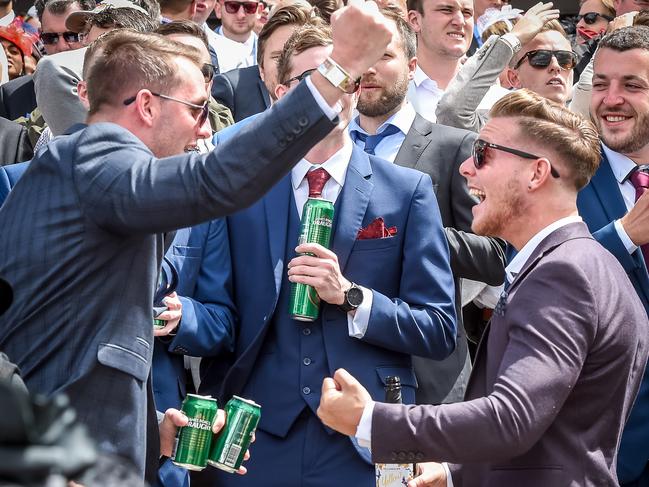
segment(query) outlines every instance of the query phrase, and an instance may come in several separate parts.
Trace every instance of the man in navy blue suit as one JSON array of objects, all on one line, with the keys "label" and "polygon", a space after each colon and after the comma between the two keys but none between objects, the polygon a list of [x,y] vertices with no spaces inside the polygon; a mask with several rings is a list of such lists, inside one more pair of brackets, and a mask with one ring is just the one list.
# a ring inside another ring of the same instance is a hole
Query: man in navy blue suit
[{"label": "man in navy blue suit", "polygon": [[[386,377],[400,376],[404,402],[414,403],[416,384],[411,358],[412,354],[442,359],[454,350],[456,334],[453,281],[441,219],[429,176],[366,154],[352,143],[346,130],[355,102],[355,94],[342,99],[341,123],[257,204],[228,218],[236,310],[239,315],[234,363],[223,380],[213,380],[212,367],[203,369],[201,392],[215,394],[224,402],[234,394],[255,400],[262,406],[261,420],[247,476],[231,476],[209,468],[192,479],[192,485],[273,486],[301,485],[307,487],[342,485],[375,486],[374,468],[369,461],[369,452],[345,437],[325,428],[315,414],[319,402],[322,379],[341,365],[353,369],[376,400],[383,400]],[[278,99],[285,95],[303,77],[327,59],[331,51],[331,35],[326,27],[305,26],[290,37],[278,63]],[[334,202],[335,210],[331,251],[319,245],[305,244],[296,248],[302,208],[310,192]],[[314,286],[321,298],[320,315],[313,323],[292,320],[288,313],[291,283],[300,282]],[[362,302],[353,300],[351,290],[360,286]],[[323,175],[325,185],[315,189],[317,176]]]},{"label": "man in navy blue suit", "polygon": [[[641,167],[649,162],[649,27],[634,27],[616,30],[601,41],[595,58],[591,113],[601,135],[603,153],[600,166],[588,186],[579,193],[578,202],[579,212],[598,241],[616,256],[621,263],[645,307],[649,312],[649,275],[647,271],[649,235],[649,196],[642,196],[649,183],[649,178]],[[621,485],[628,487],[649,486],[649,378],[646,373],[622,437],[618,459],[618,477]]]}]

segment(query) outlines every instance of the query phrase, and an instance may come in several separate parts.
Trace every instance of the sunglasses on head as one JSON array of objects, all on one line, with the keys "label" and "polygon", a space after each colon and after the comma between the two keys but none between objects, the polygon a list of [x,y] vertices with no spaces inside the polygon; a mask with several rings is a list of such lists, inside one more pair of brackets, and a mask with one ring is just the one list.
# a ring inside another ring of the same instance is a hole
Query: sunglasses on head
[{"label": "sunglasses on head", "polygon": [[313,68],[315,69],[309,69],[305,71],[299,75],[296,76],[288,79],[285,83],[282,83],[286,86],[290,86],[290,85],[293,81],[297,81],[300,82],[312,73],[318,69]]},{"label": "sunglasses on head", "polygon": [[40,38],[43,44],[49,45],[58,43],[60,35],[65,41],[69,43],[76,42],[80,42],[79,33],[67,31],[62,33],[48,32],[40,32]]},{"label": "sunglasses on head", "polygon": [[204,77],[206,83],[208,83],[212,81],[216,72],[216,68],[213,64],[206,63],[201,66],[201,71]]},{"label": "sunglasses on head", "polygon": [[240,8],[243,7],[245,14],[249,15],[256,13],[258,6],[258,2],[240,2],[228,0],[224,2],[224,6],[227,13],[231,14],[235,14],[239,12]]},{"label": "sunglasses on head", "polygon": [[[486,163],[486,154],[487,148],[498,150],[512,154],[525,159],[538,159],[541,157],[515,149],[493,143],[480,139],[476,139],[473,144],[472,153],[473,162],[476,169],[481,169]],[[550,165],[551,175],[555,178],[560,178],[559,173]]]},{"label": "sunglasses on head", "polygon": [[[154,92],[151,92],[152,95],[162,99],[171,101],[185,105],[192,109],[192,116],[195,118],[198,125],[202,126],[205,122],[209,114],[209,105],[207,100],[203,105],[198,105],[184,100]],[[136,100],[136,96],[133,96],[123,101],[123,104],[127,106],[131,104]]]},{"label": "sunglasses on head", "polygon": [[545,68],[549,66],[552,61],[552,58],[555,57],[560,67],[567,70],[573,69],[577,63],[577,57],[575,53],[571,51],[538,49],[526,52],[524,56],[518,61],[514,67],[514,69],[518,69],[527,58],[531,66],[537,68]]},{"label": "sunglasses on head", "polygon": [[601,17],[609,21],[613,21],[613,17],[595,12],[589,12],[582,15],[578,15],[577,18],[577,22],[578,22],[583,18],[585,23],[589,25],[594,24],[597,20],[598,17]]}]

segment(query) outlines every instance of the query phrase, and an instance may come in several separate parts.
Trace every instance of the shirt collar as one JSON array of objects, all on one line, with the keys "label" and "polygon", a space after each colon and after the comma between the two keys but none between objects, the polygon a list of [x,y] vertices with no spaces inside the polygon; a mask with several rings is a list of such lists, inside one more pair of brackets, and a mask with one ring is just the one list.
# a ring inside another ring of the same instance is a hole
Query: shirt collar
[{"label": "shirt collar", "polygon": [[437,85],[436,81],[428,77],[425,72],[421,69],[419,65],[417,65],[414,75],[413,80],[417,88],[418,87],[423,84],[423,85],[432,90],[439,90],[438,83]]},{"label": "shirt collar", "polygon": [[549,235],[558,229],[572,223],[581,222],[582,218],[576,215],[560,219],[547,226],[540,231],[529,240],[505,268],[506,276],[509,283],[513,282],[513,281],[516,276],[520,272],[540,243]]},{"label": "shirt collar", "polygon": [[603,144],[602,145],[603,150],[609,162],[609,164],[614,175],[619,184],[623,184],[627,179],[629,174],[638,167],[636,163],[626,156],[620,153],[614,151]]},{"label": "shirt collar", "polygon": [[[417,114],[411,104],[406,102],[406,104],[397,112],[390,117],[382,124],[378,128],[376,133],[379,134],[383,132],[389,125],[394,125],[406,136]],[[356,116],[350,123],[348,127],[349,131],[350,132],[354,130],[364,134],[369,134],[359,125],[360,116]]]},{"label": "shirt collar", "polygon": [[298,188],[304,179],[307,172],[313,168],[323,168],[329,173],[332,179],[338,183],[341,187],[344,186],[347,170],[351,157],[353,148],[353,144],[350,137],[347,134],[344,138],[344,144],[342,148],[322,164],[313,164],[303,158],[298,163],[292,170],[291,175],[292,184],[294,191]]}]

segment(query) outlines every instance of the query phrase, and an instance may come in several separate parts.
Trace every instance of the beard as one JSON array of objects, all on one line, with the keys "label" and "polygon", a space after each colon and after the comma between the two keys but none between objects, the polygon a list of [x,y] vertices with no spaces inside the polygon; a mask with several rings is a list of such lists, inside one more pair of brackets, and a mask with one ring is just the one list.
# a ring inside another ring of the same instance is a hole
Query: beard
[{"label": "beard", "polygon": [[635,112],[635,124],[630,134],[626,136],[618,135],[614,133],[610,133],[604,128],[600,117],[593,117],[599,133],[605,145],[614,151],[624,154],[632,153],[640,150],[649,144],[649,114]]},{"label": "beard", "polygon": [[402,104],[406,96],[409,82],[407,74],[397,80],[393,85],[382,89],[382,91],[378,99],[372,100],[364,99],[362,91],[357,105],[358,112],[368,117],[376,117],[385,115],[390,113]]},{"label": "beard", "polygon": [[504,233],[505,229],[514,225],[518,218],[525,213],[524,200],[518,182],[513,176],[506,184],[505,188],[496,195],[488,197],[492,201],[486,212],[479,218],[473,220],[471,228],[475,234],[483,236],[504,237]]}]

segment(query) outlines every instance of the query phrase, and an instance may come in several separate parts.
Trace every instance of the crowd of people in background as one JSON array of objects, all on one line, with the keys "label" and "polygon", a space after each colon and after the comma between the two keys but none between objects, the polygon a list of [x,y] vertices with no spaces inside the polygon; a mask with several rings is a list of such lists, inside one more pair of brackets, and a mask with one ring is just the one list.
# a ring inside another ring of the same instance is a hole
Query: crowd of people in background
[{"label": "crowd of people in background", "polygon": [[[409,487],[486,486],[598,486],[649,487],[649,378],[645,374],[649,345],[649,2],[642,0],[581,0],[570,13],[544,2],[525,9],[501,0],[383,0],[368,3],[338,0],[35,0],[0,0],[0,312],[0,410],[22,411],[20,426],[35,433],[0,432],[0,484],[41,485],[60,474],[72,485],[233,486],[375,486],[375,462],[419,464]],[[261,420],[244,476],[210,468],[190,474],[170,460],[175,432],[187,421],[177,412],[187,394],[211,395],[221,406],[235,394],[262,404]],[[304,204],[311,197],[335,204],[331,248],[298,240]],[[312,322],[295,321],[288,311],[294,283],[314,286],[320,301],[319,316]],[[381,405],[389,376],[400,378],[404,406]],[[38,446],[43,457],[20,453]]]}]

